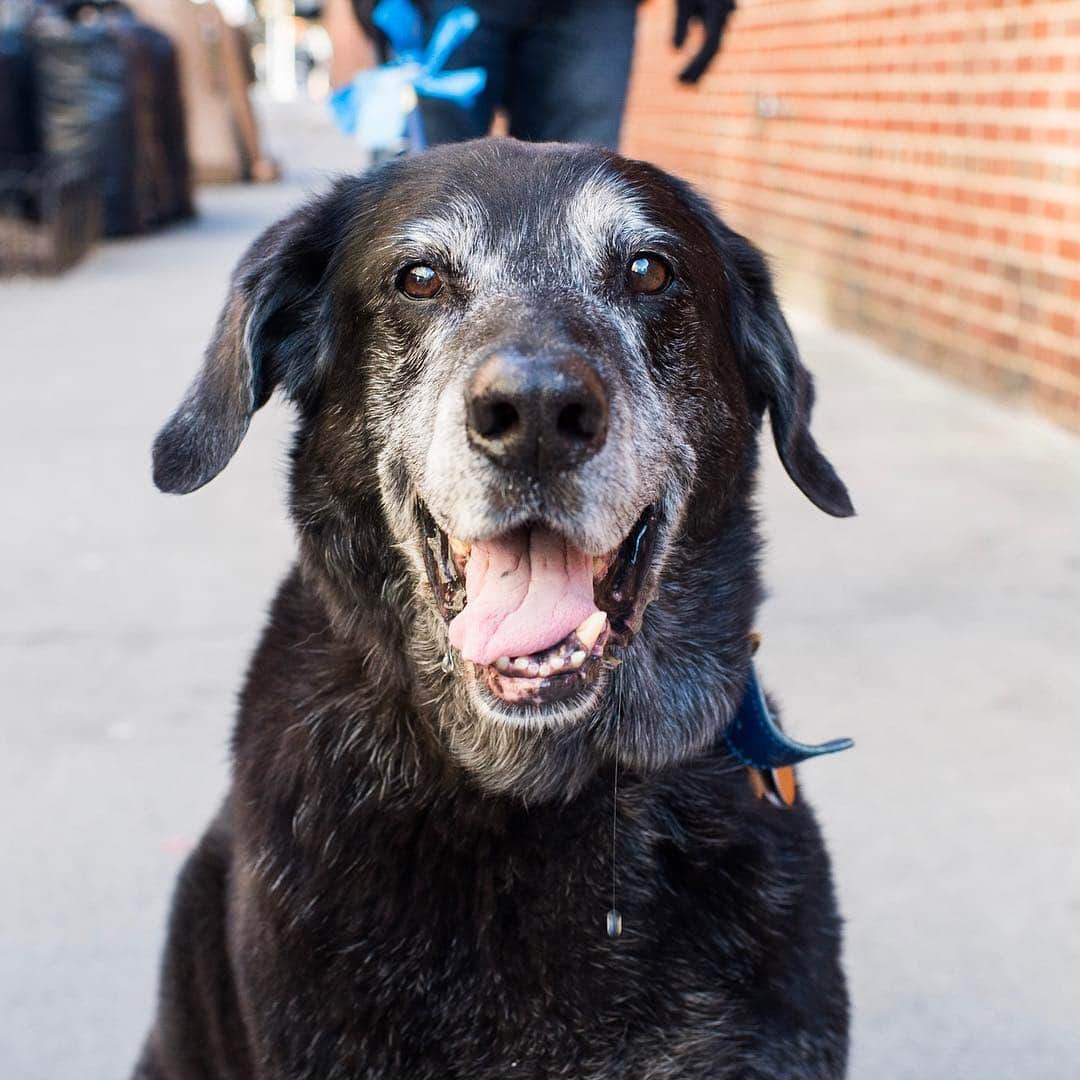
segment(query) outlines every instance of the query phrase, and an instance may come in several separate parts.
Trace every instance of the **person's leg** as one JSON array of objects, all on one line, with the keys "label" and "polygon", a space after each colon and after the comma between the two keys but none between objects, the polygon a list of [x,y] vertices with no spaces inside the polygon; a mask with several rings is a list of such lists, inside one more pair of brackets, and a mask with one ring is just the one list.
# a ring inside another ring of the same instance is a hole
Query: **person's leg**
[{"label": "person's leg", "polygon": [[330,38],[332,47],[329,76],[331,89],[336,89],[349,84],[359,71],[370,68],[377,62],[374,47],[363,31],[349,0],[325,0],[322,22]]},{"label": "person's leg", "polygon": [[629,80],[636,13],[636,0],[564,0],[558,3],[534,5],[541,12],[517,39],[512,55],[508,91],[511,134],[522,139],[541,141],[590,142],[616,149]]},{"label": "person's leg", "polygon": [[[461,141],[486,135],[490,129],[495,109],[503,103],[513,27],[509,13],[510,5],[503,0],[474,0],[470,4],[479,16],[478,26],[468,38],[452,53],[445,66],[447,71],[476,66],[487,70],[487,85],[468,110],[450,102],[420,97],[420,107],[426,139],[429,145]],[[463,0],[429,0],[425,5],[425,34],[428,38],[442,14],[461,4]]]}]

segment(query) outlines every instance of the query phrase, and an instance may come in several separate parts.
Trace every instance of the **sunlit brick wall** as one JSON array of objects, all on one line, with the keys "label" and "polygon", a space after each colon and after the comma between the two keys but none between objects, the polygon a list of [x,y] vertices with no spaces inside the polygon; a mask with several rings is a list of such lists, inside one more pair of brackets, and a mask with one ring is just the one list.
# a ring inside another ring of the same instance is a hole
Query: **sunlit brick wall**
[{"label": "sunlit brick wall", "polygon": [[949,0],[909,4],[858,0],[741,0],[718,61],[696,88],[675,82],[680,59],[671,48],[672,0],[648,0],[642,6],[635,71],[622,149],[684,175],[710,194],[728,221],[768,251],[779,273],[784,297],[814,309],[839,325],[870,335],[901,354],[1025,402],[1073,427],[1080,427],[1080,8],[1079,0]]}]

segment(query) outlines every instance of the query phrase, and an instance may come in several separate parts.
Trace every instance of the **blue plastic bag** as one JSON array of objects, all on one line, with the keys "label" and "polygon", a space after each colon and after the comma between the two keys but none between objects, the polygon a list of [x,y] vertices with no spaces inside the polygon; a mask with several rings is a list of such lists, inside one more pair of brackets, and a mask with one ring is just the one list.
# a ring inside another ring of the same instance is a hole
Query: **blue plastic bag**
[{"label": "blue plastic bag", "polygon": [[426,47],[422,44],[422,19],[409,0],[383,0],[372,13],[375,22],[389,40],[392,58],[387,64],[359,73],[353,81],[330,96],[330,107],[337,126],[369,151],[422,150],[426,144],[418,109],[418,95],[450,101],[467,108],[486,85],[486,70],[477,67],[445,72],[441,70],[457,46],[471,34],[479,21],[475,11],[465,6],[454,8],[439,20]]}]

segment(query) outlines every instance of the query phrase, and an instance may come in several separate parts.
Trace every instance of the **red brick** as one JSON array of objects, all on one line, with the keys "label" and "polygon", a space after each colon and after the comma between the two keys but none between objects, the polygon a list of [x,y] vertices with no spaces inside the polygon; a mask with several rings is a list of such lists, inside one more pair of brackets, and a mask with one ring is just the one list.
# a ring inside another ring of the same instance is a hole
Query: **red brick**
[{"label": "red brick", "polygon": [[[838,7],[830,0],[741,0],[718,61],[697,87],[685,88],[674,80],[683,59],[669,46],[674,0],[652,0],[641,7],[638,50],[624,139],[626,151],[685,175],[716,200],[730,222],[769,251],[782,275],[785,294],[820,305],[822,313],[954,376],[1014,396],[1021,394],[1052,417],[1080,430],[1080,322],[1069,309],[1080,297],[1080,18],[1058,0],[951,0]],[[755,115],[760,94],[777,99],[782,112],[771,120]]]}]

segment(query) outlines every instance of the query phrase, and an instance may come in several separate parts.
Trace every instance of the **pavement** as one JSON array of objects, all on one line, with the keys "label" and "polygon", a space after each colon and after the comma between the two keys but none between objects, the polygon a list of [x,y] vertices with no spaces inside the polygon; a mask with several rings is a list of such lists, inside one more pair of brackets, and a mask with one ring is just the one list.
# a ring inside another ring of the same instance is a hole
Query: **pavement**
[{"label": "pavement", "polygon": [[[1080,441],[1037,420],[982,399],[796,314],[794,327],[820,388],[815,432],[851,487],[860,516],[838,522],[816,512],[783,477],[770,450],[763,491],[771,596],[763,611],[761,669],[797,738],[855,737],[856,750],[804,766],[801,781],[824,821],[847,923],[846,955],[855,1013],[851,1077],[868,1080],[1063,1080],[1080,1075],[1080,671],[1077,624],[1080,607]],[[0,1046],[2,1080],[123,1080],[150,1020],[167,907],[178,868],[225,791],[228,734],[242,672],[293,546],[281,492],[290,416],[277,403],[264,409],[230,468],[202,492],[180,499],[158,495],[149,481],[149,443],[196,367],[234,261],[253,234],[358,156],[311,112],[272,114],[268,136],[288,168],[281,185],[203,189],[198,221],[151,237],[109,244],[60,280],[0,282],[4,387],[0,399],[0,566]]]}]

